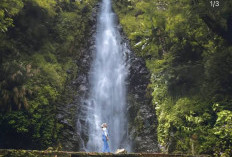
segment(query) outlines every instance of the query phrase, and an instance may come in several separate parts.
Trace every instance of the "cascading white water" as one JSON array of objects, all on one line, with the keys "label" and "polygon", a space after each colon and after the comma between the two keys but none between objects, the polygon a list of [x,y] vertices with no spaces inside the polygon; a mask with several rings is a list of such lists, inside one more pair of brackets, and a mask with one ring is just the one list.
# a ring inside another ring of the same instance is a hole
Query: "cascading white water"
[{"label": "cascading white water", "polygon": [[126,87],[125,82],[127,75],[128,71],[125,54],[128,49],[126,49],[125,42],[123,45],[120,34],[114,22],[114,17],[116,15],[112,12],[111,5],[111,0],[103,0],[101,6],[101,10],[98,19],[96,41],[96,53],[94,57],[90,74],[90,82],[91,86],[90,91],[90,96],[86,108],[86,121],[88,125],[88,140],[86,148],[86,151],[102,152],[102,141],[101,137],[102,133],[100,125],[104,122],[108,123],[109,139],[109,145],[112,152],[120,148],[130,149],[127,134],[126,102]]}]

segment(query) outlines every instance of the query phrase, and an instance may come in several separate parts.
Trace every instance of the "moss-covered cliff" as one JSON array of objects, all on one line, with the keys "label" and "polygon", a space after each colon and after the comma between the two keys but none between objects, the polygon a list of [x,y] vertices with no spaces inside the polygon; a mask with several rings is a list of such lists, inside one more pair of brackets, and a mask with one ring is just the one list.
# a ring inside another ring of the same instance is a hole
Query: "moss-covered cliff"
[{"label": "moss-covered cliff", "polygon": [[0,148],[46,149],[49,146],[58,146],[61,137],[61,133],[65,126],[57,120],[56,116],[58,112],[58,104],[66,104],[73,101],[73,96],[77,91],[66,87],[68,84],[78,76],[80,69],[78,65],[79,61],[83,55],[81,50],[86,46],[86,41],[90,36],[92,10],[98,0],[84,0],[80,1],[62,0],[51,0],[47,1],[41,0],[11,0],[13,1],[1,0],[0,5],[0,69],[0,131]]},{"label": "moss-covered cliff", "polygon": [[[167,152],[182,152],[195,154],[202,153],[206,153],[218,155],[223,154],[231,155],[232,145],[232,136],[231,132],[232,116],[232,110],[231,106],[232,98],[232,78],[231,67],[232,57],[231,48],[232,30],[231,19],[232,10],[231,8],[232,2],[227,1],[219,2],[219,6],[215,7],[208,1],[174,0],[113,0],[114,4],[114,9],[118,15],[120,23],[125,33],[129,39],[132,49],[138,56],[142,56],[146,61],[146,65],[150,72],[150,83],[147,87],[152,95],[152,103],[156,110],[158,121],[158,138],[162,151]],[[138,119],[137,124],[141,124]]]}]

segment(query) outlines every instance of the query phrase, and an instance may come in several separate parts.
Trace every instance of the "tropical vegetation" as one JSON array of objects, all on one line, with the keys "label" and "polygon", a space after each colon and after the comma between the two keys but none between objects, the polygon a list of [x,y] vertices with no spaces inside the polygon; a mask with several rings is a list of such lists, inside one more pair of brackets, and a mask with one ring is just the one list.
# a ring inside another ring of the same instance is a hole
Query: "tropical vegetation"
[{"label": "tropical vegetation", "polygon": [[[88,38],[88,30],[90,26],[89,22],[92,14],[92,9],[95,5],[97,0],[27,0],[0,0],[0,7],[0,77],[0,148],[46,149],[50,146],[56,146],[59,142],[59,136],[63,126],[56,120],[57,107],[57,103],[64,103],[62,96],[66,91],[65,86],[70,80],[76,77],[78,69],[75,60],[80,59],[80,48],[83,47],[84,39]],[[72,71],[71,75],[67,75],[67,71]]]},{"label": "tropical vegetation", "polygon": [[168,152],[196,154],[213,154],[217,156],[223,155],[228,156],[232,156],[232,63],[232,2],[228,0],[221,1],[175,0],[114,0],[114,9],[119,17],[120,24],[122,25],[124,32],[130,41],[131,47],[137,55],[142,57],[146,61],[146,65],[151,73],[150,83],[147,88],[152,92],[154,111],[157,115],[158,121],[158,138],[162,152]]}]

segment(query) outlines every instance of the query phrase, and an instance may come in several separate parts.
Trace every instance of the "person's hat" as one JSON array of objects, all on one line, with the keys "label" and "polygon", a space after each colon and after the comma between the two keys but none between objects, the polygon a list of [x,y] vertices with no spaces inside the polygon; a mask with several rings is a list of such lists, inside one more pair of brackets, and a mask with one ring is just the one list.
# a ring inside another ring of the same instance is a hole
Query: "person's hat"
[{"label": "person's hat", "polygon": [[108,124],[104,123],[100,126],[103,128],[103,127],[107,127],[107,125]]}]

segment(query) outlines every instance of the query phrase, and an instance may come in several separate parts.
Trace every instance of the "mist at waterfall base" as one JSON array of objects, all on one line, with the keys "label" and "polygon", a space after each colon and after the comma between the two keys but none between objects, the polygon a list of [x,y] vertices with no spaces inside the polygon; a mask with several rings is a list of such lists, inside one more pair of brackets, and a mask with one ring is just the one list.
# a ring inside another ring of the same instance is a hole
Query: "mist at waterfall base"
[{"label": "mist at waterfall base", "polygon": [[128,67],[129,65],[125,54],[130,52],[127,48],[126,43],[122,43],[121,37],[119,32],[114,21],[115,15],[112,11],[111,4],[111,0],[103,0],[101,4],[100,13],[98,16],[97,33],[95,37],[96,51],[94,52],[93,61],[89,75],[90,87],[89,99],[85,101],[83,108],[85,112],[85,121],[88,140],[88,142],[83,146],[85,151],[90,152],[102,152],[103,143],[102,138],[102,134],[101,123],[108,123],[109,141],[108,141],[111,152],[115,152],[118,148],[124,148],[130,152],[131,150],[130,144],[128,136],[128,124],[126,114],[126,105],[127,107],[126,98],[126,80],[128,72]]}]

